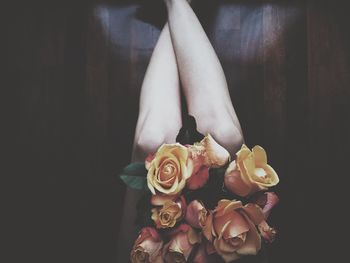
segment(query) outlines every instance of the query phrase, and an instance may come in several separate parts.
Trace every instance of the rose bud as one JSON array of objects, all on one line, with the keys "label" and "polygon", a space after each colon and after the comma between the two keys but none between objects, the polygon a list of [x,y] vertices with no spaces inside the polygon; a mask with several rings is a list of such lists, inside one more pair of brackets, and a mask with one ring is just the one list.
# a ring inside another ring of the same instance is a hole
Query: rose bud
[{"label": "rose bud", "polygon": [[216,142],[210,134],[206,134],[208,135],[204,137],[201,142],[197,143],[196,143],[192,146],[189,147],[191,152],[194,159],[198,158],[202,159],[203,165],[210,167],[216,168],[220,167],[224,165],[229,161],[230,157],[230,155],[228,151],[223,147]]},{"label": "rose bud", "polygon": [[274,186],[278,184],[279,180],[278,176],[272,167],[267,164],[267,158],[265,150],[259,146],[255,146],[251,151],[244,145],[242,145],[241,150],[236,153],[237,159],[230,164],[225,173],[225,185],[227,189],[240,196],[244,197],[254,193],[262,190],[266,190],[270,187]]},{"label": "rose bud", "polygon": [[189,225],[183,224],[176,229],[171,233],[171,240],[164,246],[162,254],[163,254],[163,258],[166,263],[171,263],[175,262],[182,263],[186,263],[192,251],[195,244],[200,243],[200,237]]},{"label": "rose bud", "polygon": [[204,226],[207,216],[207,211],[201,202],[195,200],[191,202],[187,207],[185,219],[187,223],[193,227],[197,228],[201,228]]},{"label": "rose bud", "polygon": [[148,187],[154,196],[156,195],[156,191],[162,194],[169,195],[178,195],[186,185],[186,181],[192,174],[192,168],[187,166],[189,154],[188,153],[188,149],[180,144],[176,143],[177,144],[164,144],[159,148],[154,157],[148,165],[146,162],[146,168],[148,168],[147,181]]},{"label": "rose bud", "polygon": [[261,207],[264,214],[266,220],[268,218],[273,208],[279,203],[279,199],[277,195],[273,192],[265,192],[258,195],[255,200],[255,203]]},{"label": "rose bud", "polygon": [[259,224],[258,227],[260,233],[264,240],[270,243],[272,243],[275,239],[277,232],[274,228],[270,227],[266,221],[265,220]]},{"label": "rose bud", "polygon": [[192,190],[195,190],[204,186],[204,184],[208,181],[209,175],[209,168],[214,167],[220,167],[224,165],[229,161],[230,155],[226,149],[221,146],[214,140],[209,133],[202,141],[193,145],[189,145],[188,148],[190,156],[188,164],[190,166],[192,166],[192,173],[191,177],[187,181],[187,187]]},{"label": "rose bud", "polygon": [[210,241],[213,242],[216,252],[222,257],[225,262],[230,262],[238,259],[244,255],[256,255],[261,247],[261,239],[259,234],[255,225],[260,224],[264,219],[264,217],[260,207],[254,204],[249,204],[244,207],[240,201],[221,200],[215,209],[207,218],[203,231],[204,236]]},{"label": "rose bud", "polygon": [[270,214],[273,208],[278,204],[279,200],[278,196],[273,192],[266,192],[264,193],[260,193],[256,196],[255,201],[255,203],[261,207],[264,215],[265,220],[258,225],[258,228],[261,235],[264,239],[266,241],[270,243],[274,241],[277,232],[274,228],[270,227],[266,221]]},{"label": "rose bud", "polygon": [[146,227],[141,230],[139,235],[137,239],[134,244],[133,248],[131,252],[130,259],[132,263],[142,263],[146,262],[153,263],[163,263],[161,251],[162,251],[163,242],[157,232],[154,228]]},{"label": "rose bud", "polygon": [[185,201],[183,197],[178,198],[176,202],[172,201],[166,201],[161,208],[153,208],[152,210],[152,214],[151,218],[155,223],[157,228],[170,228],[174,226],[178,222],[182,219],[185,214],[186,210],[186,205]]}]

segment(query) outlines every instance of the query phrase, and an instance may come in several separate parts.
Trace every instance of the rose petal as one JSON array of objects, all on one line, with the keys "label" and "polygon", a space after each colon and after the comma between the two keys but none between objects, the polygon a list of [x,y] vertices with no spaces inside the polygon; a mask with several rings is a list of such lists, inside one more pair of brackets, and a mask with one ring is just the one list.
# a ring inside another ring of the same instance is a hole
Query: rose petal
[{"label": "rose petal", "polygon": [[213,243],[216,250],[217,251],[221,253],[233,253],[238,249],[232,246],[223,239],[221,238],[217,238],[219,239],[215,239]]},{"label": "rose petal", "polygon": [[203,205],[199,201],[195,200],[193,200],[187,207],[185,219],[187,223],[196,228],[201,228],[200,215],[203,212],[201,211],[206,211]]},{"label": "rose petal", "polygon": [[161,206],[165,204],[165,203],[169,201],[173,201],[177,199],[179,197],[176,195],[168,195],[159,194],[155,195],[152,195],[151,198],[151,204],[155,206]]},{"label": "rose petal", "polygon": [[266,152],[262,147],[257,145],[253,147],[252,152],[253,152],[256,164],[260,166],[260,165],[267,164],[267,157]]},{"label": "rose petal", "polygon": [[207,134],[199,144],[203,145],[206,151],[205,157],[205,163],[207,166],[216,168],[220,167],[224,165],[228,162],[230,158],[230,154],[229,153],[226,149],[216,142],[210,134]]},{"label": "rose petal", "polygon": [[279,178],[277,174],[273,168],[269,165],[268,166],[267,164],[262,167],[265,171],[266,172],[268,177],[270,181],[271,182],[266,183],[260,182],[256,182],[256,183],[260,188],[261,190],[265,190],[270,187],[277,185],[279,182]]},{"label": "rose petal", "polygon": [[[235,252],[229,253],[225,253],[221,251],[218,249],[216,248],[220,248],[219,247],[217,242],[219,242],[215,240],[214,243],[214,247],[215,247],[217,252],[222,258],[225,262],[226,263],[234,261],[240,258],[240,256]],[[216,241],[216,246],[215,244]]]},{"label": "rose petal", "polygon": [[148,238],[152,238],[154,241],[159,242],[161,241],[161,239],[158,233],[155,228],[149,227],[145,227],[140,230],[139,235],[136,241],[135,240],[135,245],[137,245],[144,241],[144,240]]},{"label": "rose petal", "polygon": [[[153,228],[149,227],[144,227],[146,228],[141,229],[139,236],[135,242],[133,249],[137,247],[142,247],[145,252],[149,254],[150,258],[150,262],[157,262],[156,259],[160,254],[163,243],[157,231]],[[158,261],[159,263],[162,261]]]},{"label": "rose petal", "polygon": [[260,224],[265,218],[263,212],[261,208],[255,204],[250,203],[246,205],[241,209],[248,215],[248,216],[252,222],[256,225]]},{"label": "rose petal", "polygon": [[220,216],[224,215],[227,211],[229,209],[230,209],[234,210],[242,207],[242,203],[239,201],[233,200],[233,201],[225,199],[223,199],[219,201],[217,206],[214,211],[216,212],[216,216]]},{"label": "rose petal", "polygon": [[265,206],[264,206],[262,211],[263,211],[266,220],[270,214],[272,209],[279,203],[279,199],[277,195],[273,192],[269,192],[265,193],[266,197],[267,197]]},{"label": "rose petal", "polygon": [[247,196],[251,191],[252,187],[250,183],[246,183],[246,182],[247,181],[242,178],[242,173],[239,171],[235,161],[231,162],[227,169],[225,173],[224,178],[225,187],[230,191],[233,193],[243,197]]},{"label": "rose petal", "polygon": [[237,250],[237,253],[241,255],[256,255],[261,248],[261,240],[260,235],[259,235],[255,226],[250,220],[247,216],[245,216],[247,221],[249,224],[250,229],[247,233],[246,239],[242,247]]},{"label": "rose petal", "polygon": [[225,238],[232,238],[237,236],[249,230],[249,225],[243,216],[239,213],[235,211],[229,211],[231,212],[219,217],[215,217],[213,221],[214,228],[216,233],[220,234],[219,235],[223,232],[225,224],[230,221],[232,222],[227,229]]},{"label": "rose petal", "polygon": [[276,234],[276,230],[268,225],[266,221],[262,221],[264,222],[260,223],[258,227],[262,237],[267,241],[270,243],[272,243],[274,241]]},{"label": "rose petal", "polygon": [[198,189],[204,186],[208,180],[209,176],[209,168],[205,166],[202,166],[196,173],[192,174],[192,175],[187,181],[187,188],[194,190]]},{"label": "rose petal", "polygon": [[237,158],[237,162],[240,162],[246,158],[247,158],[247,156],[251,154],[251,152],[248,147],[244,144],[240,147],[242,148],[236,153]]},{"label": "rose petal", "polygon": [[173,237],[179,233],[181,232],[186,233],[190,230],[191,227],[187,224],[183,224],[185,223],[181,224],[175,228],[171,230],[166,233],[168,237]]},{"label": "rose petal", "polygon": [[151,163],[153,160],[155,156],[155,152],[154,154],[150,154],[146,157],[145,162],[145,167],[148,171],[149,170]]},{"label": "rose petal", "polygon": [[206,240],[212,241],[213,237],[213,214],[210,212],[206,219],[205,224],[203,228],[203,235],[208,239]]},{"label": "rose petal", "polygon": [[193,246],[194,245],[191,245],[188,239],[187,233],[178,233],[170,242],[169,250],[172,251],[178,252],[182,254],[183,254],[186,259],[187,260],[192,250]]},{"label": "rose petal", "polygon": [[144,250],[146,252],[151,256],[154,254],[158,254],[160,251],[162,247],[162,242],[155,242],[151,239],[147,239],[140,244],[140,245]]},{"label": "rose petal", "polygon": [[193,229],[191,227],[187,233],[188,238],[189,242],[189,243],[193,245],[201,242],[201,236]]}]

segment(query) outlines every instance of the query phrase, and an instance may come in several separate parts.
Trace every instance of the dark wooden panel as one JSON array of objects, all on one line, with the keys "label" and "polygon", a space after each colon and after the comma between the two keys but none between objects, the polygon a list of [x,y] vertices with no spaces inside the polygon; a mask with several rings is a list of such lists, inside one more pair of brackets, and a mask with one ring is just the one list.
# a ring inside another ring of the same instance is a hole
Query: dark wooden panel
[{"label": "dark wooden panel", "polygon": [[[3,104],[9,125],[5,127],[12,139],[7,142],[11,178],[16,187],[9,196],[17,204],[12,206],[18,231],[11,234],[11,242],[23,248],[22,253],[16,255],[41,262],[115,262],[121,204],[125,188],[112,175],[130,161],[131,149],[138,111],[138,98],[143,77],[165,16],[164,9],[155,2],[145,6],[143,1],[76,1],[72,3],[10,5],[5,7],[6,31],[5,78],[1,81],[14,97]],[[350,55],[349,17],[343,4],[324,4],[300,1],[222,1],[201,3],[196,0],[195,9],[223,65],[233,102],[245,134],[246,143],[250,146],[261,144],[268,150],[270,161],[280,174],[281,183],[277,189],[280,193],[282,202],[271,219],[280,231],[280,236],[269,252],[269,262],[307,262],[307,254],[314,260],[319,251],[310,249],[310,243],[318,244],[316,238],[323,228],[320,211],[335,205],[328,197],[337,193],[340,186],[334,186],[333,181],[342,182],[345,175],[349,147]]]}]

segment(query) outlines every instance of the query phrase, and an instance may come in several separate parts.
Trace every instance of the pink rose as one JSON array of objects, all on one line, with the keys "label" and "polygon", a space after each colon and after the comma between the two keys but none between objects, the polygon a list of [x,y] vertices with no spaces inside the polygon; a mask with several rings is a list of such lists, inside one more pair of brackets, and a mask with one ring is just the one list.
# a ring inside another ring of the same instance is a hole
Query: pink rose
[{"label": "pink rose", "polygon": [[221,200],[215,209],[207,218],[203,231],[204,236],[213,244],[217,253],[223,258],[225,262],[230,262],[238,259],[244,255],[256,255],[261,247],[261,239],[256,227],[258,225],[264,220],[264,216],[260,208],[254,204],[248,204],[244,207],[240,201]]},{"label": "pink rose", "polygon": [[195,200],[191,202],[187,207],[185,219],[187,223],[193,227],[197,228],[201,228],[204,226],[207,216],[208,212],[205,208],[202,203],[196,200]]},{"label": "pink rose", "polygon": [[162,254],[163,254],[163,258],[166,263],[170,263],[177,262],[182,263],[186,263],[194,247],[194,245],[200,242],[200,237],[189,225],[183,224],[178,227],[178,228],[171,232],[171,240],[164,246]]},{"label": "pink rose", "polygon": [[133,248],[131,252],[130,259],[132,263],[142,263],[146,262],[155,263],[163,263],[161,252],[163,244],[163,242],[155,229],[150,227],[146,227],[141,230],[139,235],[137,239],[134,244]]}]

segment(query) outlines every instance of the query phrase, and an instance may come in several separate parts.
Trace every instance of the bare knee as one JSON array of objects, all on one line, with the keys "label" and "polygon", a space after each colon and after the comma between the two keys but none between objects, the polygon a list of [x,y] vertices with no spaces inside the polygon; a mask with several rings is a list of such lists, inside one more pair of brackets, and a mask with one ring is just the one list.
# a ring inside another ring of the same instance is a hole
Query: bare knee
[{"label": "bare knee", "polygon": [[211,133],[214,139],[215,138],[218,142],[220,144],[224,147],[230,152],[231,156],[234,156],[244,142],[244,139],[242,134],[240,130],[236,125],[231,122],[232,123],[226,123],[220,124],[214,127],[212,133]]},{"label": "bare knee", "polygon": [[160,146],[165,143],[175,143],[176,136],[180,128],[181,127],[175,126],[169,127],[150,127],[141,130],[137,138],[135,138],[135,143],[134,148],[135,158],[140,160],[144,160],[149,154],[155,153]]},{"label": "bare knee", "polygon": [[151,153],[155,153],[159,146],[166,142],[164,134],[160,133],[160,129],[149,129],[141,131],[141,132],[138,138],[135,142],[135,146],[137,151],[143,155],[146,156]]}]

